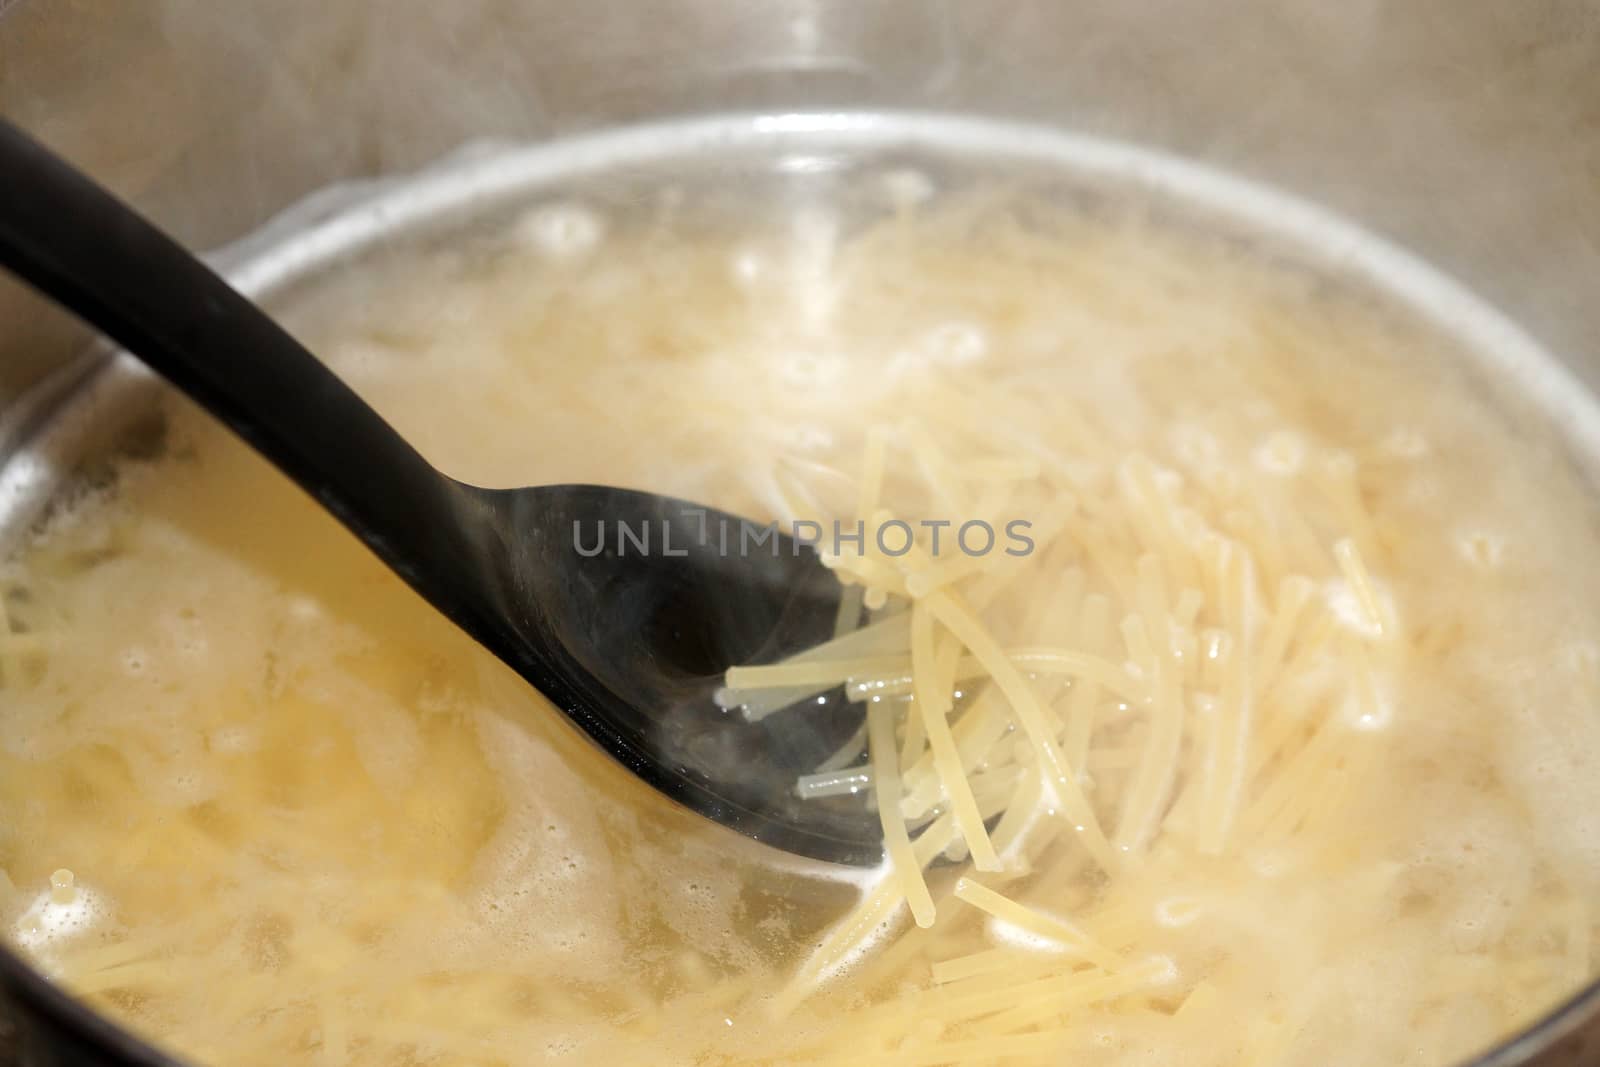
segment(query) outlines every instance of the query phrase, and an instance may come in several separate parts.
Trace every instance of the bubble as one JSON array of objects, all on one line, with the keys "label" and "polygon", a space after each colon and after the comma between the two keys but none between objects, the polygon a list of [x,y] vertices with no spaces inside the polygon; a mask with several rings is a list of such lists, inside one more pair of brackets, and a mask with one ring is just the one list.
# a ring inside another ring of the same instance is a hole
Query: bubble
[{"label": "bubble", "polygon": [[[15,938],[22,947],[36,949],[80,936],[94,926],[103,915],[98,894],[77,884],[70,871],[62,869],[51,876],[52,886],[40,893],[15,923]],[[58,877],[66,881],[65,885],[57,884]]]},{"label": "bubble", "polygon": [[772,267],[769,260],[760,252],[753,248],[746,247],[735,250],[730,256],[729,267],[730,273],[736,283],[746,288],[753,287],[770,275]]},{"label": "bubble", "polygon": [[1506,538],[1494,531],[1475,529],[1461,532],[1456,537],[1456,549],[1461,558],[1474,567],[1484,570],[1496,570],[1504,563],[1506,548]]},{"label": "bubble", "polygon": [[1174,428],[1170,436],[1171,447],[1175,457],[1180,464],[1198,472],[1210,472],[1220,465],[1222,454],[1222,446],[1217,436],[1204,427],[1193,424],[1184,424]]},{"label": "bubble", "polygon": [[785,443],[790,449],[800,452],[824,452],[833,448],[835,440],[833,432],[823,426],[804,424],[797,424],[788,428],[785,433]]},{"label": "bubble", "polygon": [[830,389],[842,379],[845,368],[843,359],[836,355],[800,351],[778,356],[777,371],[783,380],[794,386],[820,390]]},{"label": "bubble", "polygon": [[1330,451],[1321,457],[1321,470],[1326,476],[1336,479],[1347,479],[1353,476],[1356,470],[1356,461],[1349,453],[1341,451]]},{"label": "bubble", "polygon": [[1302,436],[1288,431],[1280,431],[1267,437],[1253,453],[1253,459],[1258,468],[1270,474],[1282,477],[1296,474],[1303,466],[1307,452],[1307,444]]},{"label": "bubble", "polygon": [[1577,674],[1582,678],[1591,682],[1600,677],[1600,647],[1593,642],[1579,641],[1566,646],[1560,653],[1560,661],[1566,669]]},{"label": "bubble", "polygon": [[1148,969],[1150,983],[1156,985],[1168,985],[1176,983],[1181,976],[1181,971],[1176,961],[1170,956],[1158,954],[1148,957],[1143,966]]},{"label": "bubble", "polygon": [[[1332,578],[1323,585],[1324,601],[1337,622],[1363,636],[1370,638],[1383,638],[1386,632],[1381,622],[1372,618],[1362,599],[1346,580]],[[1381,616],[1394,619],[1394,604],[1392,596],[1380,584],[1376,579],[1369,579]]]},{"label": "bubble", "polygon": [[574,259],[590,251],[600,243],[605,233],[605,221],[601,215],[589,208],[575,202],[560,202],[538,206],[525,214],[515,227],[516,235],[551,259]]},{"label": "bubble", "polygon": [[922,339],[920,347],[934,363],[946,366],[960,366],[970,364],[982,359],[987,354],[989,347],[988,335],[982,328],[968,322],[947,322],[932,328]]},{"label": "bubble", "polygon": [[1419,458],[1427,454],[1430,449],[1429,443],[1421,431],[1414,428],[1407,427],[1394,430],[1384,438],[1380,446],[1383,452],[1396,458],[1409,459]]},{"label": "bubble", "polygon": [[1281,849],[1265,849],[1250,857],[1249,864],[1251,870],[1259,876],[1266,879],[1278,879],[1289,873],[1294,866],[1291,856]]},{"label": "bubble", "polygon": [[951,321],[932,327],[894,355],[889,365],[889,376],[914,375],[932,368],[965,366],[982,360],[989,350],[988,335],[978,326],[960,321]]},{"label": "bubble", "polygon": [[831,266],[840,238],[840,221],[832,211],[819,205],[810,205],[797,209],[790,218],[792,266],[797,274],[809,275],[819,279],[825,276]]},{"label": "bubble", "polygon": [[1391,727],[1395,717],[1395,703],[1390,682],[1386,677],[1370,675],[1354,680],[1354,691],[1350,693],[1342,708],[1342,716],[1347,725],[1361,732],[1381,732]]},{"label": "bubble", "polygon": [[1163,926],[1175,928],[1186,926],[1196,920],[1205,910],[1202,902],[1195,897],[1178,895],[1165,898],[1156,902],[1153,911],[1156,921]]},{"label": "bubble", "polygon": [[1174,515],[1174,524],[1179,535],[1189,546],[1198,546],[1208,534],[1212,532],[1204,517],[1198,512],[1189,508],[1179,508]]},{"label": "bubble", "polygon": [[883,173],[879,180],[883,193],[892,205],[903,210],[925,203],[934,196],[936,189],[933,179],[923,171],[912,168],[897,168]]},{"label": "bubble", "polygon": [[990,917],[985,924],[989,935],[996,941],[1028,952],[1045,953],[1058,953],[1070,947],[1062,941],[1027,930],[1005,920]]},{"label": "bubble", "polygon": [[814,175],[831,173],[843,169],[847,164],[844,158],[836,154],[795,152],[785,155],[774,162],[774,169],[780,173],[795,175]]}]

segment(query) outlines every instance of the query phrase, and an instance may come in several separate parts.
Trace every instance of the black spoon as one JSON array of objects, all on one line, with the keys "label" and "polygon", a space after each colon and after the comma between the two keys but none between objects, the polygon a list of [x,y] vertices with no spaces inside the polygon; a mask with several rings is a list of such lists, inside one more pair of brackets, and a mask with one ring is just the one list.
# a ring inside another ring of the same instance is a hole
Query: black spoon
[{"label": "black spoon", "polygon": [[[793,784],[855,734],[862,716],[837,692],[810,707],[753,722],[713,704],[712,694],[729,665],[776,660],[831,637],[839,586],[811,549],[780,534],[757,546],[763,527],[673,498],[588,484],[495,490],[463,484],[435,470],[367,405],[265,313],[121,201],[13,126],[0,119],[0,263],[138,357],[221,420],[322,504],[427,601],[529,681],[610,754],[662,792],[724,825],[794,854],[865,865],[881,859],[880,824],[862,805],[799,800]],[[636,540],[648,527],[648,552],[621,534],[624,525]]]}]

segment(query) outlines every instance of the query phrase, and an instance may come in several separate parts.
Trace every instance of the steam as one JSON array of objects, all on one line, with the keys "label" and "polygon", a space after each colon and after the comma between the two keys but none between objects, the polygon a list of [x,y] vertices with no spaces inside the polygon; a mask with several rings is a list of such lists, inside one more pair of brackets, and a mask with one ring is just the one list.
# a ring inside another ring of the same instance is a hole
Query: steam
[{"label": "steam", "polygon": [[[1368,0],[1198,5],[1167,0],[1122,5],[940,0],[778,0],[755,9],[707,0],[641,0],[623,5],[531,0],[243,3],[202,0],[80,7],[33,0],[0,0],[0,108],[136,199],[187,239],[208,247],[236,237],[313,189],[345,178],[410,170],[472,139],[541,138],[569,129],[694,111],[903,106],[1015,115],[1164,147],[1282,185],[1372,225],[1467,281],[1600,385],[1600,306],[1588,298],[1600,269],[1600,138],[1595,132],[1600,22],[1585,5],[1546,0],[1491,6]],[[23,325],[0,336],[0,395],[10,396],[82,339],[7,282],[0,290],[0,318]]]}]

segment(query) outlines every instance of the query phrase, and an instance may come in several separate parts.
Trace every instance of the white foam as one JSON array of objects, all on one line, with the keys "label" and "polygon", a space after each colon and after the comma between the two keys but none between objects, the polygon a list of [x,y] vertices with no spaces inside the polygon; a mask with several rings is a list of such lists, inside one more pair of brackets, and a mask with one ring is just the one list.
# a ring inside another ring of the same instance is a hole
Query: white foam
[{"label": "white foam", "polygon": [[21,947],[41,951],[82,936],[98,926],[105,916],[100,897],[94,890],[76,884],[69,892],[64,894],[52,889],[43,890],[22,913],[14,925],[13,938]]}]

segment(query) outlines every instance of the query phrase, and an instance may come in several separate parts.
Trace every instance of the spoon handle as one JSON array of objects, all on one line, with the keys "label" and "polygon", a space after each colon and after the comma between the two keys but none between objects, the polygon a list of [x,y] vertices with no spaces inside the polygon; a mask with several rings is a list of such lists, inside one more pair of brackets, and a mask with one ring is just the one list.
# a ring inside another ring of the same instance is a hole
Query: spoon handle
[{"label": "spoon handle", "polygon": [[481,502],[473,491],[439,473],[369,406],[279,325],[204,264],[104,188],[8,122],[0,118],[0,264],[134,354],[231,428],[320,502],[426,597],[459,620],[483,576],[483,545],[474,545],[468,520]]}]

